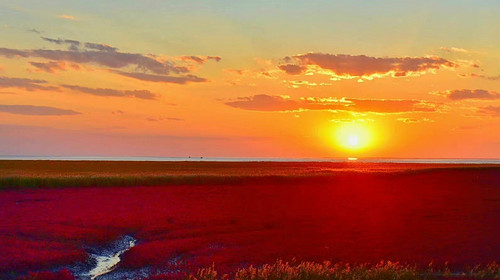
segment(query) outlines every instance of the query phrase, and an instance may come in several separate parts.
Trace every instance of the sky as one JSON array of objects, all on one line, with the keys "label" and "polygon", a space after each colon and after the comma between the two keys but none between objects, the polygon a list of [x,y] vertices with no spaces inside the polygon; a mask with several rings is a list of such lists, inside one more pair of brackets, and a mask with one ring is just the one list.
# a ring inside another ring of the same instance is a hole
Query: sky
[{"label": "sky", "polygon": [[398,158],[500,158],[500,1],[388,1],[188,1],[97,1],[50,1],[0,0],[0,156],[115,156],[318,158],[371,157]]}]

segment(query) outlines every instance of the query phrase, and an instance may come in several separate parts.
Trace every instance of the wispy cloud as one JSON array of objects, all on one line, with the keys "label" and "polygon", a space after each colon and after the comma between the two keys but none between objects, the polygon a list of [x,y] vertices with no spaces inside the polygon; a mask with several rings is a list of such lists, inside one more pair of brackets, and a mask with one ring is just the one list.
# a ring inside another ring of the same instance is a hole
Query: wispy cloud
[{"label": "wispy cloud", "polygon": [[450,90],[438,91],[430,92],[430,94],[443,96],[451,100],[455,100],[476,99],[496,99],[500,98],[500,93],[488,90],[480,89],[473,89],[475,90],[467,89],[453,89],[455,90]]},{"label": "wispy cloud", "polygon": [[27,29],[26,31],[38,34],[42,34],[44,32],[37,29],[33,28],[30,29]]},{"label": "wispy cloud", "polygon": [[453,47],[445,47],[443,46],[439,48],[439,50],[451,53],[455,53],[472,54],[485,54],[482,52],[476,51],[464,49],[465,48]]},{"label": "wispy cloud", "polygon": [[124,76],[140,80],[154,82],[181,84],[205,82],[207,82],[207,80],[203,78],[194,75],[174,76],[156,75],[143,73],[139,73],[135,72],[135,73],[119,71],[112,71],[115,73]]},{"label": "wispy cloud", "polygon": [[65,14],[61,14],[56,16],[59,18],[69,20],[75,21],[78,19],[74,16]]},{"label": "wispy cloud", "polygon": [[279,65],[278,68],[290,75],[297,75],[302,74],[306,69],[307,71],[307,67],[299,65],[289,64],[282,64],[284,65]]},{"label": "wispy cloud", "polygon": [[213,60],[217,62],[221,61],[221,57],[217,56],[183,56],[182,55],[181,60],[197,62],[195,63],[202,64],[203,64],[207,62],[209,60]]},{"label": "wispy cloud", "polygon": [[248,97],[241,97],[235,100],[225,102],[226,105],[236,108],[255,111],[273,111],[278,112],[319,110],[334,111],[338,110],[345,111],[383,113],[418,112],[432,112],[436,111],[437,104],[419,100],[389,99],[368,99],[346,98],[333,98],[303,97],[299,99],[292,99],[286,96],[281,96],[261,94]]},{"label": "wispy cloud", "polygon": [[184,119],[172,117],[151,117],[147,118],[147,120],[152,122],[165,121],[163,120],[170,121],[184,121]]},{"label": "wispy cloud", "polygon": [[82,114],[76,111],[46,106],[24,105],[0,105],[0,112],[15,114],[22,115],[27,115],[50,116],[54,116],[73,115]]},{"label": "wispy cloud", "polygon": [[427,118],[398,118],[397,120],[402,122],[405,123],[410,124],[414,123],[429,122],[434,122],[434,120]]},{"label": "wispy cloud", "polygon": [[121,90],[105,88],[92,88],[75,85],[66,85],[64,84],[60,86],[74,91],[98,96],[102,96],[125,97],[133,97],[141,99],[156,99],[157,95],[147,90]]},{"label": "wispy cloud", "polygon": [[202,64],[209,60],[220,61],[221,58],[217,56],[186,56],[181,59],[177,58],[168,59],[163,56],[148,54],[121,52],[115,47],[100,43],[83,42],[69,39],[40,37],[45,41],[58,45],[67,47],[67,49],[35,49],[27,50],[4,48],[0,48],[0,55],[9,58],[13,58],[17,57],[24,58],[35,57],[50,60],[50,62],[32,62],[31,64],[40,70],[53,73],[55,71],[62,69],[60,62],[68,62],[74,65],[87,64],[92,64],[108,68],[114,70],[118,74],[146,81],[185,84],[192,82],[205,82],[208,80],[191,74],[195,70],[191,63]]},{"label": "wispy cloud", "polygon": [[447,52],[451,52],[466,53],[470,53],[470,51],[463,48],[451,47],[440,47],[439,49]]},{"label": "wispy cloud", "polygon": [[403,77],[415,75],[419,75],[442,68],[454,68],[459,66],[455,63],[436,56],[422,57],[374,57],[363,55],[331,54],[324,53],[309,53],[283,58],[284,64],[277,66],[285,72],[292,75],[297,75],[305,72],[329,75],[334,79],[345,79],[358,78],[371,79],[377,77],[391,76],[392,77]]},{"label": "wispy cloud", "polygon": [[494,76],[487,76],[489,75],[479,74],[471,73],[469,74],[459,74],[459,76],[466,78],[466,77],[477,78],[482,78],[484,79],[493,81],[500,80],[500,75]]},{"label": "wispy cloud", "polygon": [[499,117],[500,117],[500,106],[484,106],[486,107],[481,107],[478,109],[478,113],[492,116]]},{"label": "wispy cloud", "polygon": [[48,62],[29,62],[31,65],[35,67],[36,71],[41,71],[49,73],[54,73],[58,71],[64,71],[70,68],[77,70],[81,68],[76,64],[69,64],[63,61],[50,61]]},{"label": "wispy cloud", "polygon": [[44,80],[31,79],[25,78],[14,78],[10,77],[0,76],[0,88],[19,88],[24,89],[29,91],[40,90],[45,90],[58,91],[59,89],[58,87],[47,85],[48,82]]}]

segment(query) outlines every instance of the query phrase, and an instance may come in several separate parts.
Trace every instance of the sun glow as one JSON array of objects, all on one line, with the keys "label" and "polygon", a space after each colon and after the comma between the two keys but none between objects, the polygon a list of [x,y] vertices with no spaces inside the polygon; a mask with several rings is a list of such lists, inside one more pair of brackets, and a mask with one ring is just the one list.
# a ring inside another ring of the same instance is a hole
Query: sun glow
[{"label": "sun glow", "polygon": [[355,123],[349,123],[341,126],[337,129],[336,134],[336,141],[343,149],[350,150],[359,150],[364,149],[370,146],[373,142],[373,134],[367,126],[363,124]]}]

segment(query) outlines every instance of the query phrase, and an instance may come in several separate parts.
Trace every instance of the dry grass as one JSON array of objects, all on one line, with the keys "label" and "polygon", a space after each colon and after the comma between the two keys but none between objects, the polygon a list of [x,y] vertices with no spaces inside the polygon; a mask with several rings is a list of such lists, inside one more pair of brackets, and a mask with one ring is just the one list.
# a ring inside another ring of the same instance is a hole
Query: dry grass
[{"label": "dry grass", "polygon": [[138,162],[116,161],[61,161],[39,160],[0,160],[0,189],[33,188],[43,187],[47,188],[62,187],[109,186],[141,186],[164,185],[195,185],[267,183],[287,183],[304,181],[321,183],[335,181],[340,176],[346,178],[350,176],[360,180],[364,177],[390,177],[398,174],[403,175],[413,175],[434,172],[492,170],[500,171],[500,165],[468,165],[377,163],[325,162]]}]

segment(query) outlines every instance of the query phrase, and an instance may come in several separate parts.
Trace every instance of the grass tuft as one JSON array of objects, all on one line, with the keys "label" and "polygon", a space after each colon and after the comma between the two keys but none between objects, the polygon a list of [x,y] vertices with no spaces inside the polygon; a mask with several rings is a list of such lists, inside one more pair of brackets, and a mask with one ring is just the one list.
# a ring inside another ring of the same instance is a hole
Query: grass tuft
[{"label": "grass tuft", "polygon": [[[441,269],[434,269],[431,264],[427,269],[422,270],[413,265],[405,265],[398,262],[383,261],[374,265],[366,264],[353,266],[343,263],[339,263],[333,264],[329,262],[318,263],[312,262],[303,262],[295,264],[279,260],[272,264],[266,264],[260,267],[251,266],[247,268],[240,269],[230,276],[226,274],[220,275],[215,268],[215,266],[201,269],[194,273],[189,275],[184,279],[191,280],[418,280],[451,279],[500,279],[500,265],[495,262],[493,262],[485,266],[478,265],[461,273],[452,273],[447,266]],[[166,274],[164,278],[159,274],[150,279],[170,279]]]}]

